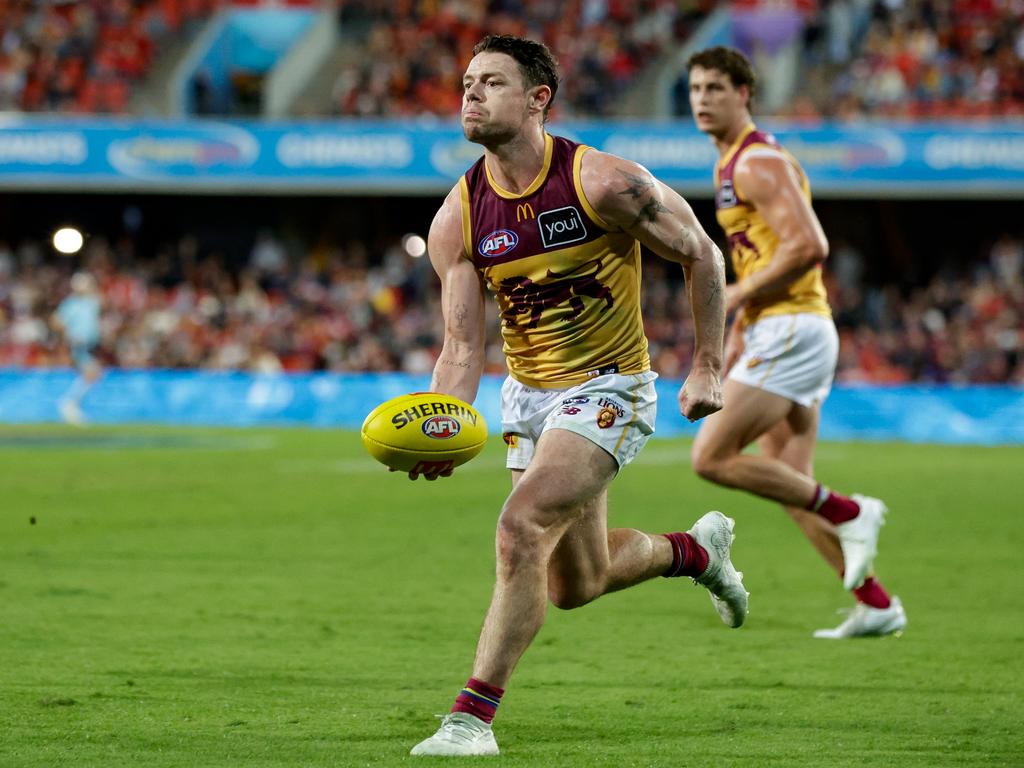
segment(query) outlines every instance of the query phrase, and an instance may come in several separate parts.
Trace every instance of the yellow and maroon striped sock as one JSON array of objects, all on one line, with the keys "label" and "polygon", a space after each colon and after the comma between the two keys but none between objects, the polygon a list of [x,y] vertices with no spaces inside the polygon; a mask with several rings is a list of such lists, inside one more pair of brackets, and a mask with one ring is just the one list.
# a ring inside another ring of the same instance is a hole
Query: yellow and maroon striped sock
[{"label": "yellow and maroon striped sock", "polygon": [[470,714],[489,724],[493,719],[501,699],[504,693],[504,689],[496,687],[478,679],[471,677],[455,699],[451,712],[462,712]]}]

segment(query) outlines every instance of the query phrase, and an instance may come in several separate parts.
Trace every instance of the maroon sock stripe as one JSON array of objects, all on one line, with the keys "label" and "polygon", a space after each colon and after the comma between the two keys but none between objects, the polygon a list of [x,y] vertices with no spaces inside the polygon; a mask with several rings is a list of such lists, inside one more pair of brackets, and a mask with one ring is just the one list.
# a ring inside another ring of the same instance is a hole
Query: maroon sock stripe
[{"label": "maroon sock stripe", "polygon": [[455,700],[450,712],[462,712],[470,714],[487,723],[491,723],[495,715],[501,699],[504,693],[504,689],[498,688],[476,678],[470,678]]},{"label": "maroon sock stripe", "polygon": [[704,573],[708,564],[708,554],[689,533],[676,532],[663,535],[671,542],[673,549],[673,563],[663,575],[665,577],[679,577],[683,576],[695,578]]},{"label": "maroon sock stripe", "polygon": [[853,590],[854,595],[858,601],[871,607],[879,609],[885,609],[890,607],[891,603],[891,599],[889,595],[882,585],[874,577],[868,577],[861,586]]},{"label": "maroon sock stripe", "polygon": [[827,498],[816,511],[818,515],[822,516],[835,525],[841,524],[857,517],[860,511],[859,505],[851,499],[831,491]]}]

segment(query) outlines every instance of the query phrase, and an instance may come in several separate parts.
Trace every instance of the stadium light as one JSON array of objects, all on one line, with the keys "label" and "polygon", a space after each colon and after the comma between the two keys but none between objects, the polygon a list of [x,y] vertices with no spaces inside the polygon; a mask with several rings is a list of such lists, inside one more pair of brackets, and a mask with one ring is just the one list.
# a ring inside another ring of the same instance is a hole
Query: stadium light
[{"label": "stadium light", "polygon": [[76,254],[82,247],[84,243],[84,238],[81,232],[77,229],[73,227],[62,227],[55,231],[52,237],[53,246],[60,254],[71,255]]},{"label": "stadium light", "polygon": [[421,258],[427,251],[426,242],[423,237],[415,234],[406,234],[402,240],[402,246],[409,256],[415,258]]}]

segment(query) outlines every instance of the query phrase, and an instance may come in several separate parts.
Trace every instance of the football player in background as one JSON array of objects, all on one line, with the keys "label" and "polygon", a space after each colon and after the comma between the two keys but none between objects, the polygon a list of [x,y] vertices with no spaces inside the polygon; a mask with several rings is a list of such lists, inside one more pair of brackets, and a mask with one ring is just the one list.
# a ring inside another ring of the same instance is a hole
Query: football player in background
[{"label": "football player in background", "polygon": [[101,302],[95,279],[92,275],[86,272],[75,272],[70,281],[71,292],[59,305],[53,317],[53,325],[63,336],[69,348],[73,363],[78,373],[77,378],[59,403],[59,410],[64,420],[71,424],[84,425],[85,419],[81,406],[82,400],[102,374],[102,368],[94,353],[100,339]]},{"label": "football player in background", "polygon": [[414,755],[479,755],[499,753],[490,725],[516,664],[543,624],[548,602],[567,610],[658,576],[688,576],[707,587],[724,623],[738,628],[747,614],[747,593],[730,560],[733,522],[719,512],[708,512],[686,532],[655,534],[607,526],[607,488],[618,472],[635,457],[654,430],[656,396],[639,305],[640,243],[664,258],[682,265],[690,292],[697,336],[693,367],[679,394],[679,411],[693,422],[721,408],[720,373],[724,326],[724,261],[684,200],[637,164],[546,133],[545,121],[558,86],[556,63],[544,44],[510,36],[487,36],[477,45],[463,79],[462,125],[467,140],[483,145],[484,155],[450,192],[432,223],[428,244],[430,258],[441,280],[445,336],[430,389],[474,402],[485,360],[485,289],[496,293],[509,375],[502,388],[502,419],[513,486],[498,519],[496,585],[480,636],[471,676],[436,733],[412,749]]},{"label": "football player in background", "polygon": [[[838,356],[838,339],[820,269],[828,253],[828,243],[811,205],[809,182],[799,163],[768,134],[756,129],[750,113],[756,78],[750,62],[736,49],[716,47],[694,54],[688,61],[690,104],[697,127],[711,137],[721,156],[714,169],[717,218],[726,234],[737,281],[727,287],[727,311],[737,311],[725,345],[724,408],[703,423],[693,447],[693,466],[701,477],[724,486],[738,488],[781,504],[857,599],[856,607],[839,627],[815,631],[815,637],[832,639],[896,633],[903,630],[908,620],[898,597],[891,597],[871,572],[878,538],[887,510],[882,501],[864,495],[842,496],[815,481],[813,461],[822,402],[830,391]],[[748,455],[742,451],[756,440],[761,455]]]}]

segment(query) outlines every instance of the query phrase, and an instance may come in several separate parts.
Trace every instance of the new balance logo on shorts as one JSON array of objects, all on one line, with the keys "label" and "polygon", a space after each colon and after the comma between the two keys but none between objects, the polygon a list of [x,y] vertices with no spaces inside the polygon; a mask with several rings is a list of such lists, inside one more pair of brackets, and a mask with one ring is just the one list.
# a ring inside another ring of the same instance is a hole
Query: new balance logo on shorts
[{"label": "new balance logo on shorts", "polygon": [[564,245],[586,239],[587,233],[580,212],[572,205],[554,210],[542,212],[537,219],[543,245],[546,248]]}]

